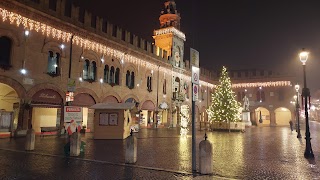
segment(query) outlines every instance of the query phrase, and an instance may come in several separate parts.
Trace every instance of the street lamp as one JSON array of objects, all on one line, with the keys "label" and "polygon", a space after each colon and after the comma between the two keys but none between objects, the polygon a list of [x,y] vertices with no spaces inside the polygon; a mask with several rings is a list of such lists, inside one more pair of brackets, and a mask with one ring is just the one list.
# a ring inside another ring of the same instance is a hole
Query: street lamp
[{"label": "street lamp", "polygon": [[299,123],[300,119],[299,121],[300,114],[300,110],[299,112],[300,107],[299,102],[299,91],[300,87],[297,83],[295,86],[295,88],[297,95],[295,95],[296,105],[296,111],[297,127],[297,131],[298,135],[297,133],[297,138],[301,138],[300,127],[300,121]]},{"label": "street lamp", "polygon": [[306,64],[308,57],[309,52],[308,52],[303,49],[302,48],[302,52],[299,55],[300,60],[302,63],[303,67],[304,83],[304,87],[302,90],[302,97],[303,95],[302,103],[304,99],[305,117],[306,129],[305,135],[306,143],[306,148],[304,153],[304,157],[307,158],[314,158],[314,156],[311,145],[311,140],[309,127],[308,110],[308,99],[310,102],[310,91],[307,87],[306,78]]}]

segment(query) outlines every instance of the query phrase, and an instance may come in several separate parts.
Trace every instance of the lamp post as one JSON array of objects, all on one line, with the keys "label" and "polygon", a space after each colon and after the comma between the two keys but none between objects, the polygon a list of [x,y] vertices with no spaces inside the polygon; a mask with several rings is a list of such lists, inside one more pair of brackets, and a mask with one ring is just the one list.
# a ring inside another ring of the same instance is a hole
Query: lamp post
[{"label": "lamp post", "polygon": [[308,52],[303,49],[302,48],[302,52],[299,55],[300,60],[302,63],[303,67],[304,83],[304,87],[302,90],[302,95],[303,97],[302,104],[304,99],[305,117],[306,129],[305,136],[306,142],[306,146],[304,154],[305,159],[306,158],[314,158],[314,156],[311,145],[311,140],[309,127],[308,108],[308,99],[310,102],[310,91],[307,87],[306,78],[306,60],[307,62],[309,52]]},{"label": "lamp post", "polygon": [[297,83],[295,86],[295,88],[297,95],[295,95],[296,99],[295,97],[296,103],[296,113],[297,127],[297,131],[298,135],[297,133],[297,138],[301,138],[300,125],[300,113],[299,108],[300,110],[299,99],[299,91],[300,87]]}]

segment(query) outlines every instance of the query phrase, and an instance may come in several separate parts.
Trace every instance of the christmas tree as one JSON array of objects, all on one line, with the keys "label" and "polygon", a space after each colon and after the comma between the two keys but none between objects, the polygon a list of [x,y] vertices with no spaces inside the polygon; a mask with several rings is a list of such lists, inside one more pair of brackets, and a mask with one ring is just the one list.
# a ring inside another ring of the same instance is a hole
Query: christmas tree
[{"label": "christmas tree", "polygon": [[227,71],[226,67],[223,66],[221,75],[219,79],[219,86],[218,84],[214,93],[212,93],[212,103],[207,110],[208,115],[209,119],[210,122],[217,121],[223,121],[232,122],[239,121],[241,112],[240,110],[241,104],[237,101],[236,100],[236,96],[232,90],[231,87],[231,81]]}]

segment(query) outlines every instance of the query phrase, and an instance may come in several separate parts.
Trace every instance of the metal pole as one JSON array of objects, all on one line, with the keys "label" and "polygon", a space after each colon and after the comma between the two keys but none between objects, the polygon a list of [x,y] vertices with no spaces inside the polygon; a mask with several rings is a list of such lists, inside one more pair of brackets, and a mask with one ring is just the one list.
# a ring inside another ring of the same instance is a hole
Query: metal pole
[{"label": "metal pole", "polygon": [[[195,123],[195,101],[196,100],[192,99],[192,171],[195,172],[196,172],[196,148],[195,143],[196,145],[196,140]],[[193,96],[194,90],[193,90],[192,91],[192,98]],[[193,89],[193,84],[192,82],[192,89]]]},{"label": "metal pole", "polygon": [[314,158],[314,156],[311,145],[311,140],[309,126],[308,109],[308,99],[310,96],[310,92],[308,88],[307,89],[306,76],[306,70],[305,65],[306,67],[305,63],[303,66],[304,82],[303,94],[304,98],[305,111],[306,129],[305,136],[306,142],[306,148],[304,153],[304,157],[307,158]]},{"label": "metal pole", "polygon": [[301,138],[300,125],[300,121],[299,123],[300,119],[299,121],[300,117],[299,119],[300,114],[299,109],[300,109],[299,100],[299,92],[297,89],[297,94],[296,105],[296,109],[297,123],[297,131],[298,135],[297,133],[297,138]]}]

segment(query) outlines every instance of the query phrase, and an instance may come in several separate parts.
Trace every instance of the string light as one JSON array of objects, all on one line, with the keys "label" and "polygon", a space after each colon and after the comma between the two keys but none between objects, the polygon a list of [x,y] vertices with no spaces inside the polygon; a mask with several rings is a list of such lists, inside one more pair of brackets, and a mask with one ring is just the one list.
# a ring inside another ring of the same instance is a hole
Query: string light
[{"label": "string light", "polygon": [[275,81],[271,82],[272,81],[268,82],[264,82],[248,83],[240,83],[234,84],[233,83],[232,88],[245,88],[260,87],[258,88],[267,87],[273,87],[288,86],[292,86],[291,82],[289,81]]},{"label": "string light", "polygon": [[[54,38],[63,42],[69,42],[71,38],[72,33],[59,29],[53,27],[44,23],[34,20],[28,18],[2,8],[0,8],[0,14],[3,22],[7,21],[11,24],[14,24],[19,27],[21,24],[25,30],[25,34],[27,37],[30,33],[30,31],[34,31],[39,32],[48,37]],[[124,61],[138,65],[152,70],[158,70],[158,65],[149,62],[131,55],[129,55],[123,52],[106,46],[100,43],[75,35],[74,36],[72,43],[77,45],[83,48],[91,50],[121,59],[121,63],[124,63]],[[233,84],[232,87],[235,88],[261,87],[284,86],[292,86],[290,81],[276,81],[274,82],[267,82],[247,83],[243,83]],[[165,74],[171,74],[176,77],[180,77],[187,82],[191,82],[191,76],[189,75],[181,74],[180,72],[176,72],[169,68],[161,67],[160,66],[159,71],[161,71]],[[163,34],[172,33],[178,36],[183,39],[185,39],[185,34],[178,30],[173,27],[169,27],[171,28],[167,28],[155,31],[155,35],[159,35]],[[212,88],[216,87],[216,85],[200,80],[200,84]],[[62,49],[65,47],[62,43],[61,47]],[[83,59],[83,56],[80,57]]]}]

